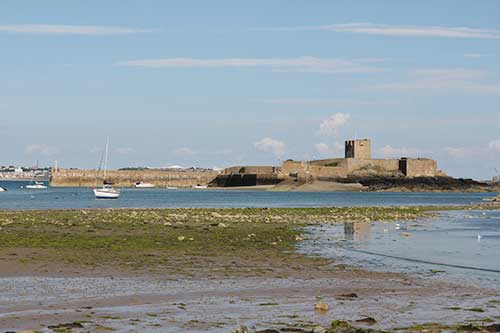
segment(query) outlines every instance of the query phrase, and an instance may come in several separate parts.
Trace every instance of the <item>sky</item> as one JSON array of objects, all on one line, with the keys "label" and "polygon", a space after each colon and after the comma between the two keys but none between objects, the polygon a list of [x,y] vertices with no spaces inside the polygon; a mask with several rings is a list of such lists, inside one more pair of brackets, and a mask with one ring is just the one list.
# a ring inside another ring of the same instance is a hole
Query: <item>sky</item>
[{"label": "sky", "polygon": [[43,1],[3,0],[0,5],[0,165],[53,165],[56,159],[61,167],[97,168],[107,135],[110,139],[110,167],[142,166],[159,167],[171,165],[217,167],[236,165],[277,164],[286,159],[313,159],[343,156],[343,141],[354,138],[371,138],[374,158],[413,157],[437,158],[439,167],[452,176],[490,179],[500,167],[500,0],[401,1],[397,0],[335,1],[318,0],[206,1],[119,0],[95,1]]}]

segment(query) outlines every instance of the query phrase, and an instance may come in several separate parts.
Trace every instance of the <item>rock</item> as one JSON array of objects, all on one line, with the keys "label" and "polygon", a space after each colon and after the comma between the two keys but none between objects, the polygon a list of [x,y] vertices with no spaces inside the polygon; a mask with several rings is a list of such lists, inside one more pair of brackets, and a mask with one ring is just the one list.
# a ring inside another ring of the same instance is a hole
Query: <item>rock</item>
[{"label": "rock", "polygon": [[315,304],[315,309],[319,311],[325,312],[329,310],[329,308],[328,304],[321,300],[319,302]]},{"label": "rock", "polygon": [[165,226],[170,226],[173,224],[170,222],[166,222],[162,224]]},{"label": "rock", "polygon": [[313,328],[311,332],[314,333],[326,333],[327,331],[324,327],[320,326],[317,326],[313,327]]},{"label": "rock", "polygon": [[494,324],[487,326],[486,329],[488,332],[500,332],[500,324]]},{"label": "rock", "polygon": [[84,327],[81,323],[77,322],[73,322],[71,323],[67,323],[56,325],[51,325],[47,326],[49,329],[54,330],[64,330],[62,329],[70,330],[74,328],[82,328]]},{"label": "rock", "polygon": [[345,299],[349,299],[356,298],[359,296],[355,293],[347,293],[349,294],[344,294],[338,295],[338,298]]},{"label": "rock", "polygon": [[178,238],[176,238],[180,241],[182,241],[186,238],[183,236],[178,236]]},{"label": "rock", "polygon": [[247,333],[249,332],[247,327],[241,325],[236,328],[232,330],[232,333]]},{"label": "rock", "polygon": [[356,320],[357,323],[360,323],[368,325],[372,325],[378,322],[375,319],[371,317],[367,317],[362,319]]},{"label": "rock", "polygon": [[217,227],[222,227],[223,228],[227,227],[227,225],[223,223],[219,223],[218,222]]}]

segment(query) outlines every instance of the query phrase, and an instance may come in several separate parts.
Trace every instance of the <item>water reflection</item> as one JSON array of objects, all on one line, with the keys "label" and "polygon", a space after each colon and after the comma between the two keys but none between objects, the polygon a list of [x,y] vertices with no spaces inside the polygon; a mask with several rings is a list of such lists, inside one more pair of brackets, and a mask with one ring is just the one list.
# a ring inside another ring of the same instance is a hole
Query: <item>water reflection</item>
[{"label": "water reflection", "polygon": [[345,239],[354,241],[359,242],[364,242],[370,239],[371,231],[371,223],[366,223],[354,222],[352,223],[344,223],[344,229]]}]

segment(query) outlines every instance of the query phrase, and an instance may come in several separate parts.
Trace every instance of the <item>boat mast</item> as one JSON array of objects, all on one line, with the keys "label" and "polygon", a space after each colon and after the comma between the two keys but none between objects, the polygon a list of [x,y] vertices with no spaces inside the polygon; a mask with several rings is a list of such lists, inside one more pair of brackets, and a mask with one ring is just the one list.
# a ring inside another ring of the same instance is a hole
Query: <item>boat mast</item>
[{"label": "boat mast", "polygon": [[105,153],[104,168],[104,183],[106,180],[106,174],[108,159],[109,140],[109,136],[108,135],[105,149]]}]

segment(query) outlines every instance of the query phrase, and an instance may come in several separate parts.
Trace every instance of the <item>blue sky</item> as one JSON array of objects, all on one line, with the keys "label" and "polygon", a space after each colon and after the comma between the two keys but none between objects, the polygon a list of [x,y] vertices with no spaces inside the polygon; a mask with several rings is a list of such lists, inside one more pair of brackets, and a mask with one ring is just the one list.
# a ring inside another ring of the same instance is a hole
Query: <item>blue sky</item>
[{"label": "blue sky", "polygon": [[305,159],[341,156],[344,138],[370,137],[375,157],[425,156],[437,159],[440,167],[453,176],[490,178],[500,166],[500,2],[495,0],[471,1],[209,1],[4,1],[0,5],[0,164],[52,164],[56,159],[62,167],[95,168],[107,134],[112,138],[111,167],[185,165],[220,167],[238,164],[276,164],[285,158]]}]

